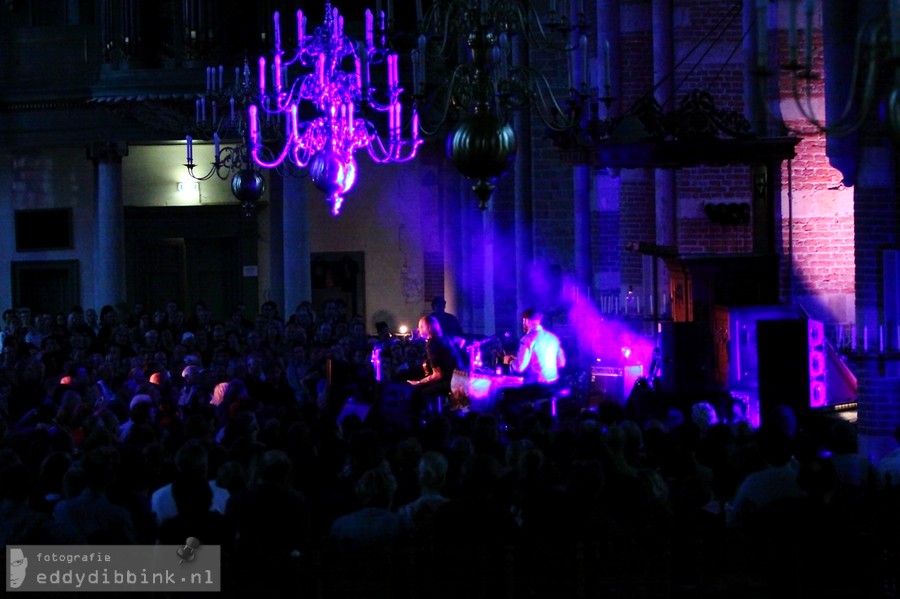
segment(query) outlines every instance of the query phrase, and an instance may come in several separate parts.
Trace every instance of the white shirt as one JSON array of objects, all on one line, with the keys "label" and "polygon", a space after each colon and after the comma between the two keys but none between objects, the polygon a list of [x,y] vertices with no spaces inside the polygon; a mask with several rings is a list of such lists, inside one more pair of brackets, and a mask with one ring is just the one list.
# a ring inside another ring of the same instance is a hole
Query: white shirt
[{"label": "white shirt", "polygon": [[559,378],[559,370],[566,366],[566,358],[559,339],[556,335],[545,329],[540,325],[536,325],[521,339],[516,357],[510,364],[511,370],[523,374],[524,384],[539,383],[547,384],[556,382]]},{"label": "white shirt", "polygon": [[[156,519],[157,525],[161,525],[163,521],[178,515],[178,511],[172,491],[172,484],[170,483],[156,490],[151,497],[151,509],[155,515]],[[227,502],[229,498],[229,494],[227,490],[219,487],[214,480],[210,480],[209,485],[213,495],[210,510],[218,512],[224,515]]]},{"label": "white shirt", "polygon": [[790,462],[783,466],[770,466],[750,474],[742,481],[726,514],[727,524],[732,527],[743,524],[743,518],[759,509],[767,507],[777,500],[802,497],[806,494],[801,489],[797,480],[797,471]]}]

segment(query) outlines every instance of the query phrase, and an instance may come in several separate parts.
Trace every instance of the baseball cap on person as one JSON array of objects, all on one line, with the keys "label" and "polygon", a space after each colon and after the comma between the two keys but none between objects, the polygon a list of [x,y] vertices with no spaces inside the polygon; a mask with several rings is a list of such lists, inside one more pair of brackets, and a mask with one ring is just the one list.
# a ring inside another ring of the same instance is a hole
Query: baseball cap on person
[{"label": "baseball cap on person", "polygon": [[433,306],[438,305],[446,305],[446,302],[443,296],[439,295],[435,296],[434,296],[431,302],[432,307]]}]

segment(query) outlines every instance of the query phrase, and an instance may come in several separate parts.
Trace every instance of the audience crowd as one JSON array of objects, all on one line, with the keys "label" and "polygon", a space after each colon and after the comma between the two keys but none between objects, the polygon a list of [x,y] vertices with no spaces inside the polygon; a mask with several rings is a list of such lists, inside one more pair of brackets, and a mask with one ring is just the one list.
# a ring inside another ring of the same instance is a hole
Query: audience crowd
[{"label": "audience crowd", "polygon": [[422,342],[392,335],[382,325],[371,338],[363,321],[339,301],[327,301],[317,310],[306,301],[285,317],[274,302],[265,302],[255,316],[239,305],[227,318],[215,318],[201,301],[187,315],[173,302],[152,311],[140,305],[33,315],[25,308],[4,311],[0,368],[0,545],[111,544],[184,544],[188,536],[222,549],[224,591],[246,594],[257,591],[315,597],[446,597],[463,595],[518,597],[671,597],[880,596],[895,591],[900,527],[900,458],[893,454],[875,465],[856,452],[854,423],[838,418],[813,418],[782,406],[768,414],[759,428],[704,403],[640,412],[612,401],[560,406],[556,414],[525,411],[517,422],[501,427],[495,414],[478,412],[413,414],[406,408],[403,382],[422,370]]}]

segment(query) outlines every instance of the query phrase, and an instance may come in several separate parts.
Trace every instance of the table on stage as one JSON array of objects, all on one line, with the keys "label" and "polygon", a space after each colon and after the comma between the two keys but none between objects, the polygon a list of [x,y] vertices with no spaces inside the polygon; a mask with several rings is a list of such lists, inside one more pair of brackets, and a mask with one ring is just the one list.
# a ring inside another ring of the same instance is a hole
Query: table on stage
[{"label": "table on stage", "polygon": [[472,370],[455,370],[451,380],[451,404],[455,407],[467,407],[471,410],[488,413],[493,411],[498,397],[502,389],[510,387],[520,387],[523,383],[523,377],[497,373],[483,369],[474,369]]}]

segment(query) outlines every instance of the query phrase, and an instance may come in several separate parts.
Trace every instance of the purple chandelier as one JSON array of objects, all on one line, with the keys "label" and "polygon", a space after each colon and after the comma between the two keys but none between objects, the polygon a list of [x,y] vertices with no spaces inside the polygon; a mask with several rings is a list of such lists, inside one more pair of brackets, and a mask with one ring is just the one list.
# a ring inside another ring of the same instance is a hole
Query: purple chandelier
[{"label": "purple chandelier", "polygon": [[[358,42],[344,34],[344,21],[338,10],[326,1],[324,22],[310,35],[306,35],[306,19],[301,9],[296,12],[297,47],[286,51],[281,45],[280,14],[274,13],[274,47],[269,67],[265,56],[259,58],[259,97],[249,105],[249,144],[252,161],[263,168],[277,168],[286,161],[308,169],[314,184],[327,195],[333,215],[338,216],[346,193],[353,187],[357,176],[356,151],[364,147],[376,163],[406,162],[414,158],[422,141],[419,137],[419,117],[414,106],[408,117],[404,114],[400,98],[402,91],[398,78],[398,55],[385,46],[384,12],[379,11],[377,27],[373,13],[367,9],[365,42]],[[386,72],[387,85],[382,88],[375,87],[371,75],[374,70]],[[273,124],[280,127],[281,135],[272,139],[263,139],[262,131]],[[387,131],[380,132],[371,119],[377,119]],[[403,132],[407,126],[411,129],[410,136],[404,139]]]}]

